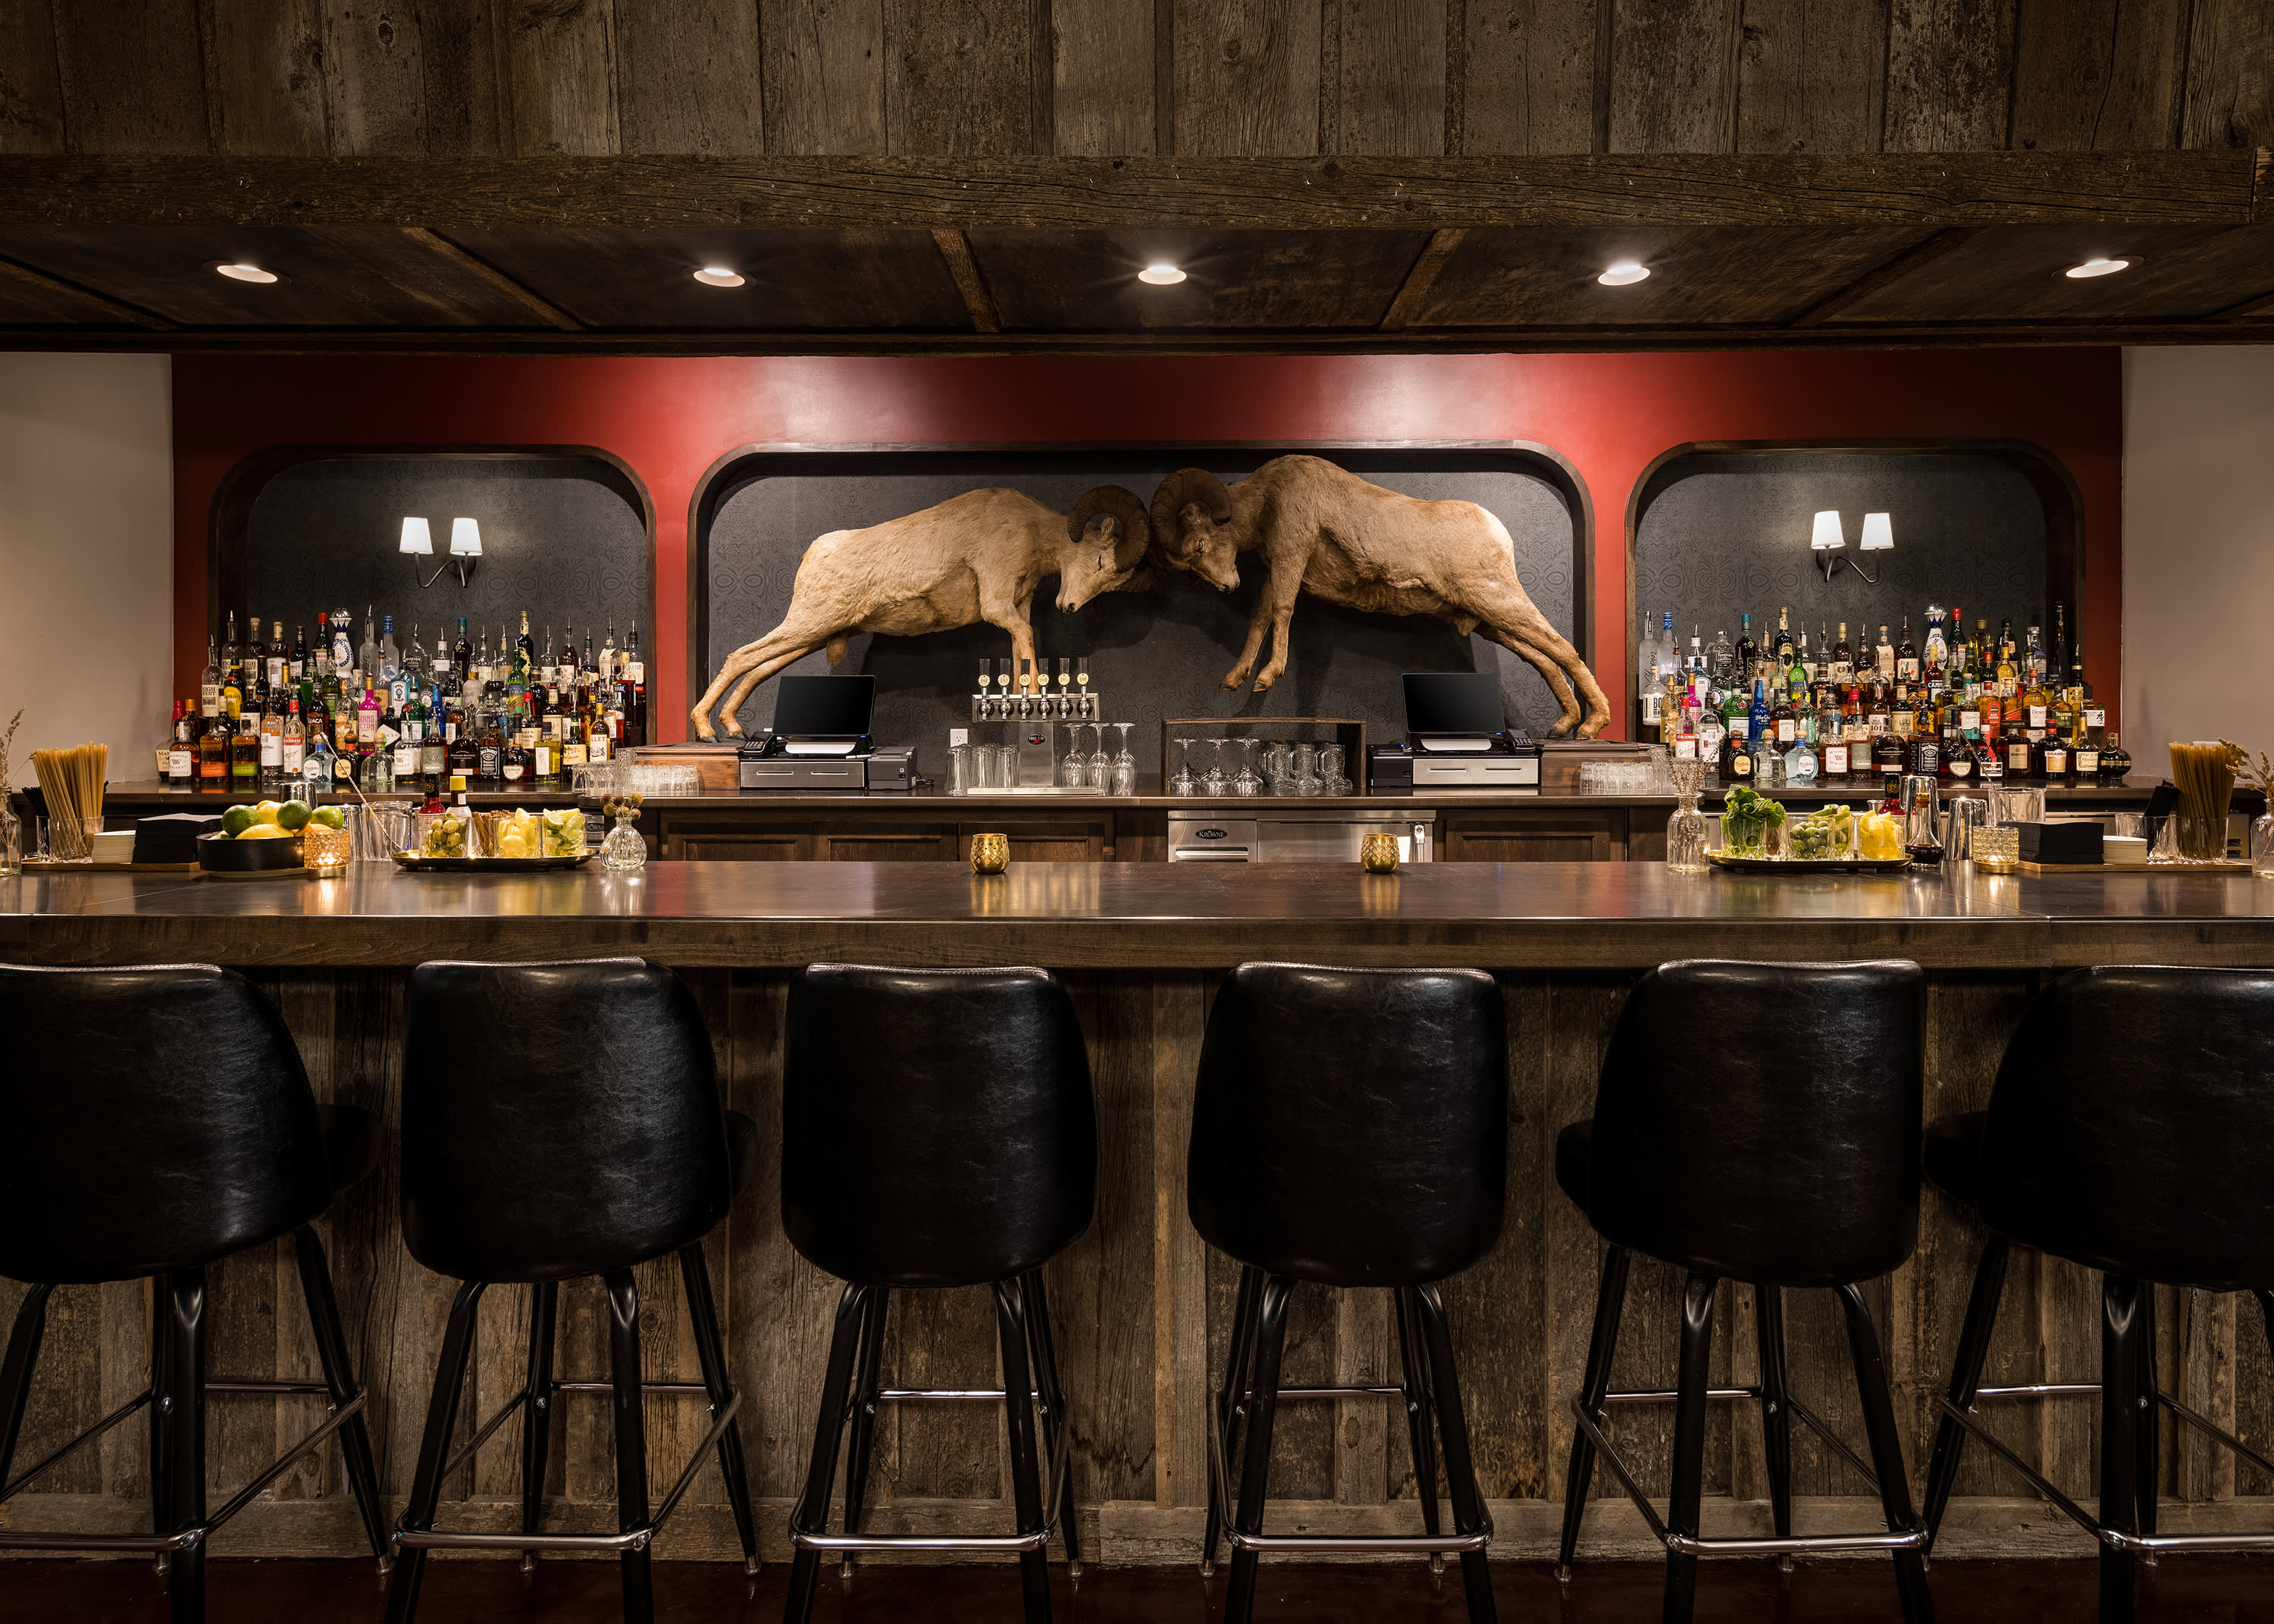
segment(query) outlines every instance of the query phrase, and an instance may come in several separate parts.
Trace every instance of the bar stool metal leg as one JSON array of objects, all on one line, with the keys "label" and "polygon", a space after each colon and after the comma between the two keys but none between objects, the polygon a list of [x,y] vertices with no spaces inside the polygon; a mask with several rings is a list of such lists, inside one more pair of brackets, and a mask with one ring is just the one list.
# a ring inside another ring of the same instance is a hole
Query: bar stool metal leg
[{"label": "bar stool metal leg", "polygon": [[[1694,1539],[1700,1532],[1705,1439],[1714,1301],[1718,1282],[1714,1277],[1690,1272],[1683,1293],[1668,1528],[1671,1533]],[[1662,1606],[1664,1624],[1688,1624],[1694,1610],[1698,1556],[1669,1549]]]},{"label": "bar stool metal leg", "polygon": [[[682,1249],[679,1255],[701,1371],[713,1415],[721,1413],[732,1397],[715,1304],[700,1242]],[[755,1577],[760,1567],[748,1478],[747,1463],[738,1428],[727,1428],[720,1436],[717,1450],[719,1468],[745,1556],[746,1572]]]},{"label": "bar stool metal leg", "polygon": [[[612,1271],[603,1277],[609,1304],[614,1430],[620,1532],[629,1532],[645,1524],[649,1517],[637,1289],[629,1269]],[[620,1560],[625,1624],[651,1624],[653,1614],[651,1553],[645,1542],[622,1551]]]},{"label": "bar stool metal leg", "polygon": [[[877,1286],[870,1292],[864,1308],[853,1387],[844,1492],[843,1532],[857,1535],[863,1515],[877,1413],[880,1360],[891,1294],[889,1289]],[[848,1551],[840,1555],[840,1579],[851,1578],[855,1553]]]},{"label": "bar stool metal leg", "polygon": [[[461,1284],[447,1325],[410,1494],[399,1527],[407,1531],[432,1530],[456,1423],[462,1389],[475,1337],[478,1308],[486,1283],[472,1280]],[[388,1624],[411,1624],[427,1553],[423,1547],[403,1546],[391,1578],[387,1614]]]},{"label": "bar stool metal leg", "polygon": [[[2136,1341],[2135,1470],[2137,1479],[2135,1513],[2140,1534],[2154,1537],[2157,1524],[2159,1457],[2159,1389],[2157,1385],[2156,1289],[2153,1282],[2138,1281],[2139,1331]],[[2155,1567],[2157,1559],[2152,1551],[2142,1554],[2142,1566]]]},{"label": "bar stool metal leg", "polygon": [[[1834,1288],[1843,1310],[1873,1468],[1889,1533],[1904,1533],[1916,1527],[1892,1403],[1891,1387],[1876,1332],[1858,1287],[1849,1284]],[[1899,1598],[1906,1624],[1931,1624],[1933,1610],[1922,1557],[1916,1549],[1894,1552]]]},{"label": "bar stool metal leg", "polygon": [[[2129,1277],[2108,1274],[2103,1278],[2101,1470],[2099,1520],[2102,1529],[2126,1534],[2137,1533],[2138,1476],[2136,1463],[2141,1282]],[[2135,1615],[2135,1555],[2103,1541],[2099,1553],[2099,1618],[2102,1624],[2128,1624]]]},{"label": "bar stool metal leg", "polygon": [[[1961,1411],[1970,1410],[1976,1402],[2000,1301],[2010,1252],[2010,1243],[1994,1232],[1989,1235],[1977,1267],[1947,1392],[1947,1402]],[[1929,1553],[1954,1488],[1967,1437],[1960,1423],[1946,1411],[1939,1417],[1925,1483],[1924,1516]]]},{"label": "bar stool metal leg", "polygon": [[[1487,1527],[1484,1508],[1475,1475],[1446,1313],[1439,1289],[1434,1282],[1413,1289],[1414,1312],[1424,1331],[1438,1427],[1442,1436],[1446,1467],[1457,1531],[1473,1535]],[[1470,1624],[1495,1624],[1496,1614],[1487,1556],[1481,1549],[1462,1553],[1460,1559]]]},{"label": "bar stool metal leg", "polygon": [[[1441,1530],[1435,1436],[1432,1425],[1433,1400],[1428,1375],[1428,1351],[1413,1289],[1399,1287],[1394,1290],[1401,1362],[1401,1378],[1417,1491],[1426,1534],[1434,1537]],[[1431,1553],[1432,1574],[1442,1572],[1442,1555]]]},{"label": "bar stool metal leg", "polygon": [[[171,1317],[164,1277],[161,1275],[145,1282],[150,1302],[149,1404],[148,1409],[149,1457],[148,1469],[152,1503],[152,1532],[161,1535],[172,1530],[169,1455],[170,1437]],[[154,1558],[154,1567],[162,1575],[170,1568],[170,1554],[161,1551]]]},{"label": "bar stool metal leg", "polygon": [[[1772,1284],[1756,1285],[1756,1324],[1761,1391],[1761,1418],[1774,1534],[1782,1538],[1791,1534],[1791,1492],[1790,1415],[1781,1286]],[[1794,1566],[1789,1553],[1781,1553],[1776,1560],[1780,1569],[1789,1573]]]},{"label": "bar stool metal leg", "polygon": [[[557,1326],[558,1289],[556,1282],[534,1282],[530,1290],[526,1390],[521,1444],[522,1530],[533,1535],[540,1530],[552,1429],[553,1364]],[[538,1553],[526,1548],[521,1555],[524,1582],[533,1579]]]},{"label": "bar stool metal leg", "polygon": [[[997,1302],[1017,1532],[1023,1534],[1037,1533],[1047,1527],[1036,1447],[1031,1374],[1027,1349],[1028,1305],[1017,1279],[997,1282],[992,1289]],[[1051,1605],[1046,1548],[1039,1546],[1019,1554],[1026,1624],[1050,1624]]]},{"label": "bar stool metal leg", "polygon": [[[794,1521],[802,1526],[819,1527],[825,1523],[864,1310],[872,1289],[848,1282],[841,1295],[836,1316],[807,1480]],[[783,1613],[785,1624],[808,1624],[818,1582],[821,1553],[807,1546],[796,1549]]]},{"label": "bar stool metal leg", "polygon": [[53,1285],[33,1284],[20,1303],[12,1327],[4,1358],[0,1358],[0,1486],[8,1481],[27,1404],[33,1372],[43,1337],[45,1312]]},{"label": "bar stool metal leg", "polygon": [[[1035,1269],[1020,1277],[1035,1385],[1043,1406],[1043,1455],[1048,1460],[1060,1458],[1058,1437],[1072,1426],[1071,1416],[1059,1381],[1051,1320],[1041,1270]],[[1060,1479],[1060,1504],[1052,1509],[1058,1516],[1070,1575],[1078,1579],[1081,1571],[1073,1473],[1070,1465]],[[1071,1462],[1070,1439],[1065,1458]]]},{"label": "bar stool metal leg", "polygon": [[[1267,1491],[1273,1425],[1286,1326],[1286,1306],[1294,1283],[1290,1277],[1267,1276],[1258,1294],[1255,1319],[1250,1334],[1255,1346],[1248,1377],[1245,1447],[1231,1526],[1242,1533],[1261,1533]],[[1250,1624],[1258,1578],[1259,1553],[1236,1547],[1232,1554],[1224,1615],[1225,1624]]]},{"label": "bar stool metal leg", "polygon": [[[350,1358],[322,1243],[312,1225],[304,1225],[294,1232],[297,1265],[322,1373],[335,1410],[351,1404],[357,1395]],[[349,1483],[383,1577],[392,1568],[392,1554],[381,1504],[374,1458],[365,1417],[358,1411],[338,1432]]]},{"label": "bar stool metal leg", "polygon": [[[171,1532],[202,1523],[206,1516],[204,1422],[205,1377],[203,1336],[206,1271],[201,1268],[171,1271],[167,1278],[172,1350],[169,1390],[172,1398],[169,1445]],[[201,1624],[205,1617],[204,1582],[205,1543],[200,1540],[184,1547],[172,1562],[169,1589],[173,1624]]]},{"label": "bar stool metal leg", "polygon": [[[1243,1266],[1236,1299],[1227,1354],[1225,1379],[1213,1399],[1218,1433],[1226,1459],[1237,1458],[1238,1429],[1242,1412],[1240,1395],[1246,1391],[1248,1350],[1258,1302],[1265,1276],[1261,1269]],[[1207,1511],[1201,1570],[1203,1577],[1213,1575],[1221,1530],[1230,1508],[1221,1504],[1216,1472],[1202,1467],[1208,1482]]]},{"label": "bar stool metal leg", "polygon": [[[1608,1247],[1602,1267],[1598,1302],[1584,1380],[1582,1401],[1589,1413],[1601,1425],[1628,1282],[1630,1255],[1623,1247]],[[1559,1581],[1568,1582],[1593,1477],[1597,1450],[1584,1429],[1575,1428],[1569,1465],[1556,1572]]]}]

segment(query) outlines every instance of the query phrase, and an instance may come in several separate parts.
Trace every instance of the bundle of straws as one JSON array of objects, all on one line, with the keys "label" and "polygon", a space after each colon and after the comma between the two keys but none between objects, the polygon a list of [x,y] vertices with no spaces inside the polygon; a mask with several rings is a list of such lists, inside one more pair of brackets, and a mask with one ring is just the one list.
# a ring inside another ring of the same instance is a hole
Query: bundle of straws
[{"label": "bundle of straws", "polygon": [[32,759],[48,808],[51,850],[59,861],[81,861],[92,854],[87,825],[100,823],[107,767],[107,745],[91,742],[71,749],[33,751]]},{"label": "bundle of straws", "polygon": [[2173,782],[2179,792],[2178,842],[2182,856],[2201,861],[2225,857],[2228,809],[2238,766],[2248,766],[2248,758],[2240,747],[2224,740],[2169,744]]}]

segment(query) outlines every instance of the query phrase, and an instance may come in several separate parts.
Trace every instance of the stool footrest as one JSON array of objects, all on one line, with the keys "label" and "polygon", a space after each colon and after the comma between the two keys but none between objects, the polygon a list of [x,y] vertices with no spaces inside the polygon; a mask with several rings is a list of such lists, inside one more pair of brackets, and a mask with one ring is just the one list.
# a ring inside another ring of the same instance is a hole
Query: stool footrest
[{"label": "stool footrest", "polygon": [[[1040,1504],[1051,1509],[1042,1528],[1034,1531],[990,1536],[832,1534],[826,1531],[828,1506],[820,1507],[818,1528],[799,1521],[802,1507],[793,1509],[790,1530],[794,1548],[847,1554],[917,1551],[1020,1553],[1043,1549],[1059,1530],[1056,1509],[1062,1506],[1070,1453],[1071,1427],[1057,1426]],[[950,1389],[881,1389],[875,1396],[879,1402],[947,1401],[1005,1398],[1005,1390]],[[850,1400],[837,1424],[841,1427],[854,1407]]]},{"label": "stool footrest", "polygon": [[[729,1389],[726,1403],[717,1407],[712,1426],[691,1453],[683,1471],[654,1514],[636,1527],[611,1535],[482,1533],[397,1528],[390,1538],[395,1548],[497,1548],[538,1552],[552,1550],[629,1551],[644,1549],[671,1515],[738,1413],[741,1398],[739,1391]],[[443,1470],[443,1478],[471,1455],[529,1396],[526,1386],[495,1413],[473,1439]],[[642,1384],[643,1390],[681,1391],[689,1384]],[[692,1388],[707,1395],[708,1388]],[[554,1388],[570,1385],[554,1382]]]},{"label": "stool footrest", "polygon": [[[2274,1550],[2274,1531],[2192,1535],[2144,1535],[2106,1528],[1984,1427],[1970,1410],[1961,1410],[1946,1395],[1937,1395],[1939,1408],[2022,1476],[2043,1497],[2103,1545],[2118,1551],[2145,1554],[2165,1552]],[[2217,1425],[2158,1389],[2157,1400],[2180,1417],[2244,1456],[2263,1470],[2274,1473],[2274,1465]],[[2040,1397],[2075,1392],[2100,1392],[2100,1384],[2047,1384],[2042,1388],[1984,1389],[1977,1397]]]},{"label": "stool footrest", "polygon": [[[1415,1553],[1438,1554],[1473,1553],[1486,1550],[1495,1537],[1494,1524],[1480,1501],[1481,1525],[1477,1530],[1432,1535],[1275,1535],[1239,1530],[1226,1518],[1222,1530],[1234,1550],[1290,1553]],[[1210,1404],[1209,1462],[1216,1484],[1218,1503],[1228,1508],[1238,1503],[1216,1406]],[[1385,1397],[1413,1402],[1401,1387],[1329,1387],[1274,1389],[1279,1400],[1356,1397]],[[1254,1398],[1253,1389],[1242,1393],[1243,1404]]]},{"label": "stool footrest", "polygon": [[[1571,1403],[1573,1417],[1639,1511],[1653,1537],[1671,1553],[1690,1556],[1795,1554],[1857,1550],[1924,1551],[1929,1538],[1924,1528],[1874,1533],[1761,1537],[1706,1537],[1680,1533],[1668,1527],[1581,1397],[1575,1396]],[[1790,1410],[1870,1478],[1871,1475],[1847,1447],[1788,1395]],[[1708,1397],[1760,1397],[1757,1389],[1713,1389]],[[1633,1397],[1673,1398],[1670,1395],[1608,1395],[1606,1398]]]}]

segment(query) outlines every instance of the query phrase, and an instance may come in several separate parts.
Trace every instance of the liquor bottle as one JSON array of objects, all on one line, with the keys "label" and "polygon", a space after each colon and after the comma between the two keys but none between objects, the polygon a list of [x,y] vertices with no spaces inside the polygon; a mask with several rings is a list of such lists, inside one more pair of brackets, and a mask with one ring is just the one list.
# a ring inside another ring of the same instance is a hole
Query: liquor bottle
[{"label": "liquor bottle", "polygon": [[290,650],[284,640],[281,621],[273,621],[271,639],[265,650],[264,667],[267,685],[272,692],[282,690],[290,678]]},{"label": "liquor bottle", "polygon": [[446,770],[449,778],[471,784],[480,776],[480,756],[473,726],[463,718],[456,726],[445,750]]},{"label": "liquor bottle", "polygon": [[2037,734],[2041,734],[2049,726],[2049,696],[2035,674],[2022,679],[2025,684],[2021,696],[2025,726]]},{"label": "liquor bottle", "polygon": [[226,634],[222,646],[219,668],[222,686],[237,685],[239,674],[240,651],[237,637],[234,611],[229,611],[226,619]]},{"label": "liquor bottle", "polygon": [[1751,616],[1749,613],[1740,613],[1741,627],[1740,636],[1734,650],[1734,663],[1731,680],[1733,685],[1741,687],[1751,680],[1757,652],[1750,630]]},{"label": "liquor bottle", "polygon": [[374,606],[367,605],[363,637],[357,649],[358,672],[363,679],[374,682],[383,682],[384,677],[380,666],[380,652],[375,634]]},{"label": "liquor bottle", "polygon": [[278,728],[278,788],[290,793],[301,772],[305,756],[305,731],[297,698],[287,700],[287,710]]},{"label": "liquor bottle", "polygon": [[2081,727],[2072,743],[2070,757],[2071,781],[2078,786],[2091,786],[2099,784],[2103,750],[2101,744],[2096,741]]},{"label": "liquor bottle", "polygon": [[1831,652],[1832,680],[1844,684],[1856,674],[1851,646],[1849,643],[1847,623],[1839,624],[1838,635]]},{"label": "liquor bottle", "polygon": [[1985,787],[1993,788],[2001,786],[2007,778],[2007,768],[2004,755],[1993,735],[1977,731],[1977,776]]},{"label": "liquor bottle", "polygon": [[[640,649],[637,622],[635,619],[630,625],[623,666],[627,735],[634,744],[648,743],[647,724],[648,699],[644,661]],[[1065,660],[1059,661],[1061,690],[1065,675]]]},{"label": "liquor bottle", "polygon": [[486,624],[479,631],[478,639],[472,658],[471,676],[475,682],[486,689],[494,675],[494,669],[489,649],[487,628]]},{"label": "liquor bottle", "polygon": [[374,647],[380,684],[390,688],[401,669],[401,653],[394,637],[391,613],[382,617],[380,637]]},{"label": "liquor bottle", "polygon": [[468,637],[466,618],[462,616],[457,620],[457,637],[451,658],[451,665],[462,684],[471,676],[474,667],[474,650]]},{"label": "liquor bottle", "polygon": [[215,635],[209,630],[207,659],[200,678],[199,712],[201,718],[208,718],[217,713],[221,701],[221,691],[223,682],[222,658]]},{"label": "liquor bottle", "polygon": [[382,726],[382,733],[391,729],[394,734],[390,778],[396,788],[415,788],[418,786],[423,737],[423,722],[410,716],[407,710],[398,710]]},{"label": "liquor bottle", "polygon": [[333,612],[330,617],[331,630],[330,638],[332,673],[341,692],[350,691],[354,666],[354,654],[349,637],[349,611],[343,607]]},{"label": "liquor bottle", "polygon": [[230,786],[230,748],[234,729],[221,712],[216,701],[215,710],[204,718],[196,740],[198,788],[208,791],[225,791]]},{"label": "liquor bottle", "polygon": [[1925,730],[1916,731],[1908,743],[1908,757],[1904,769],[1912,775],[1939,778],[1941,775],[1942,740],[1938,733]]},{"label": "liquor bottle", "polygon": [[2071,663],[2067,604],[2057,601],[2053,606],[2053,635],[2048,652],[2050,680],[2054,686],[2065,687]]},{"label": "liquor bottle", "polygon": [[1711,682],[1716,687],[1725,687],[1729,682],[1735,658],[1735,649],[1727,635],[1726,630],[1717,630],[1717,636],[1706,649],[1706,669]]},{"label": "liquor bottle", "polygon": [[2036,766],[2032,741],[2019,713],[2010,711],[2005,718],[2002,746],[2005,756],[2007,778],[2017,784],[2030,778]]},{"label": "liquor bottle", "polygon": [[1805,703],[1814,676],[1814,662],[1809,658],[1806,634],[1803,631],[1794,660],[1785,671],[1785,683],[1787,694],[1796,710]]},{"label": "liquor bottle", "polygon": [[1854,767],[1852,751],[1848,738],[1846,718],[1836,690],[1827,684],[1823,687],[1824,702],[1819,708],[1817,725],[1820,776],[1827,781],[1839,782],[1849,778]]},{"label": "liquor bottle", "polygon": [[2105,745],[2099,753],[2099,772],[2101,784],[2105,786],[2120,786],[2129,773],[2132,764],[2130,755],[2121,748],[2120,737],[2115,732],[2106,733]]},{"label": "liquor bottle", "polygon": [[520,613],[520,632],[513,645],[512,674],[526,687],[532,680],[535,669],[535,646],[531,635],[528,611],[524,607]]},{"label": "liquor bottle", "polygon": [[2039,743],[2037,749],[2040,775],[2049,786],[2059,786],[2069,783],[2071,768],[2071,747],[2067,737],[2048,731]]},{"label": "liquor bottle", "polygon": [[618,654],[611,616],[608,620],[606,636],[598,668],[602,684],[613,682],[616,679]]},{"label": "liquor bottle", "polygon": [[1663,674],[1653,659],[1649,661],[1639,675],[1642,685],[1639,701],[1639,738],[1643,742],[1660,743],[1665,726],[1665,710],[1668,699],[1663,684]]},{"label": "liquor bottle", "polygon": [[260,783],[260,744],[258,713],[241,711],[236,718],[229,746],[230,786],[232,793],[251,793],[257,792]]},{"label": "liquor bottle", "polygon": [[[1930,604],[1925,612],[1928,629],[1921,659],[1923,679],[1931,682],[1946,680],[1949,664],[1949,647],[1944,634],[1946,610]],[[1908,643],[1908,627],[1906,619],[1906,639]]]},{"label": "liquor bottle", "polygon": [[1740,718],[1738,726],[1733,726],[1726,737],[1721,754],[1721,771],[1724,780],[1731,784],[1751,785],[1757,778],[1755,748],[1750,732],[1750,718]]},{"label": "liquor bottle", "polygon": [[493,787],[502,782],[505,748],[503,727],[497,709],[486,704],[479,715],[478,731],[475,741],[478,759],[475,775]]},{"label": "liquor bottle", "polygon": [[1973,739],[1965,733],[1955,733],[1942,751],[1941,775],[1945,783],[1954,787],[1969,787],[1976,781],[1977,757]]},{"label": "liquor bottle", "polygon": [[264,708],[259,716],[260,787],[264,793],[271,796],[282,788],[282,714],[275,708]]},{"label": "liquor bottle", "polygon": [[528,735],[521,726],[524,718],[520,709],[522,702],[510,702],[501,728],[501,775],[508,790],[526,789],[534,775],[533,752],[528,741]]},{"label": "liquor bottle", "polygon": [[369,750],[375,745],[380,719],[380,708],[376,695],[371,685],[371,679],[367,674],[364,680],[362,698],[357,710],[355,725],[355,736],[358,752]]},{"label": "liquor bottle", "polygon": [[289,661],[290,675],[296,685],[310,676],[310,650],[305,634],[305,623],[296,624],[295,638]]},{"label": "liquor bottle", "polygon": [[1776,689],[1769,712],[1771,732],[1769,735],[1780,755],[1788,753],[1799,738],[1798,716],[1787,692],[1781,672],[1772,680]]},{"label": "liquor bottle", "polygon": [[[589,626],[584,641],[580,673],[588,684],[597,681],[599,665],[594,651]],[[998,685],[1001,691],[998,696],[1007,699],[1011,672],[1011,662],[1005,659],[1002,664]]]},{"label": "liquor bottle", "polygon": [[1781,670],[1790,667],[1797,659],[1797,650],[1788,622],[1788,607],[1780,606],[1779,624],[1773,645],[1773,650]]}]

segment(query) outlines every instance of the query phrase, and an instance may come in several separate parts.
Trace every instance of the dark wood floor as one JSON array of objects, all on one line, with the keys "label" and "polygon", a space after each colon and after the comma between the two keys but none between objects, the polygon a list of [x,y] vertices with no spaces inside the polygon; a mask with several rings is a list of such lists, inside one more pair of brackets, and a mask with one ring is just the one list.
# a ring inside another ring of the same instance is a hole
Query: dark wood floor
[{"label": "dark wood floor", "polygon": [[[1435,1582],[1418,1564],[1329,1567],[1265,1564],[1257,1623],[1373,1624],[1387,1620],[1454,1623],[1465,1616],[1457,1576]],[[549,1562],[525,1590],[514,1564],[483,1560],[435,1564],[422,1591],[419,1624],[465,1624],[514,1617],[559,1624],[606,1624],[619,1617],[614,1568],[598,1562]],[[1784,1580],[1763,1562],[1707,1564],[1696,1616],[1704,1624],[1898,1620],[1892,1588],[1879,1564],[1844,1560],[1805,1567]],[[380,1620],[384,1599],[368,1561],[216,1561],[211,1570],[207,1600],[215,1624]],[[1016,1620],[1020,1591],[1009,1569],[869,1568],[847,1585],[825,1581],[816,1624]],[[162,1583],[144,1563],[41,1560],[0,1563],[0,1624],[157,1624],[168,1615]],[[1937,1563],[1931,1576],[1939,1624],[2068,1624],[2094,1616],[2095,1568],[2090,1559],[2062,1562]],[[1495,1562],[1495,1592],[1503,1620],[1602,1624],[1657,1618],[1660,1568],[1636,1563],[1584,1565],[1566,1591],[1544,1562]],[[1078,1589],[1055,1567],[1058,1619],[1071,1624],[1209,1624],[1221,1614],[1223,1577],[1204,1583],[1192,1568],[1088,1568]],[[2208,1557],[2167,1560],[2144,1576],[2141,1620],[2274,1624],[2274,1560]],[[662,1624],[768,1624],[779,1618],[787,1567],[770,1566],[753,1587],[730,1565],[666,1563],[657,1569],[658,1616]]]}]

